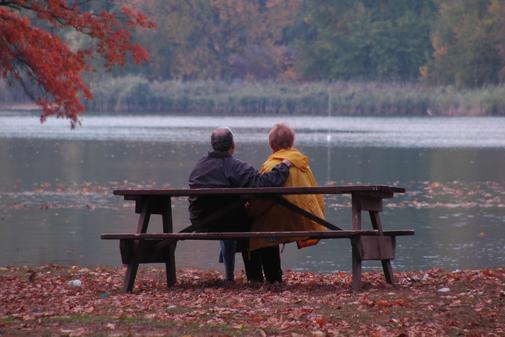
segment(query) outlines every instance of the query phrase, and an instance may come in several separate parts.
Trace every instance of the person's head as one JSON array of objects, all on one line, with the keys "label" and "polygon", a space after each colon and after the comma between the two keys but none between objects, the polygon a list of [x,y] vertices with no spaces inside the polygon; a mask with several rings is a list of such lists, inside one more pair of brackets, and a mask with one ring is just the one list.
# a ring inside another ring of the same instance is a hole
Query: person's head
[{"label": "person's head", "polygon": [[283,123],[279,123],[274,125],[270,131],[269,136],[269,144],[273,151],[275,152],[282,149],[287,149],[292,147],[294,143],[295,133],[293,129]]},{"label": "person's head", "polygon": [[214,151],[218,151],[233,153],[235,147],[233,138],[233,134],[231,130],[227,127],[221,127],[214,130],[211,135],[211,144]]}]

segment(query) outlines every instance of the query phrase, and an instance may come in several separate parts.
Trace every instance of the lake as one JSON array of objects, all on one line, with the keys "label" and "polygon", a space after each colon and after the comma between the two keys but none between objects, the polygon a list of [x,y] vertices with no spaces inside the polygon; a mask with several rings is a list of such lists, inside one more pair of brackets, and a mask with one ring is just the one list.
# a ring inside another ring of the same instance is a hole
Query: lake
[{"label": "lake", "polygon": [[[121,265],[117,242],[99,240],[100,232],[130,232],[137,226],[132,204],[112,195],[115,188],[151,188],[186,187],[188,174],[197,160],[209,150],[210,131],[217,126],[229,126],[234,130],[237,146],[236,157],[259,167],[269,153],[266,139],[269,129],[275,122],[285,121],[296,130],[296,147],[309,156],[311,165],[320,185],[335,184],[386,184],[406,187],[407,193],[388,200],[382,218],[386,229],[415,228],[416,236],[397,238],[397,256],[392,265],[399,270],[485,268],[505,265],[505,118],[428,118],[274,117],[244,117],[84,116],[81,127],[71,130],[67,120],[51,119],[41,126],[36,116],[17,113],[0,112],[0,265],[48,264],[83,265]],[[292,244],[286,246],[281,256],[284,269],[328,272],[351,269],[350,244],[345,240],[330,240],[300,251]],[[218,242],[180,242],[176,251],[178,267],[218,268]],[[350,228],[350,198],[341,196],[326,198],[327,218],[341,227]],[[189,225],[186,198],[175,200],[174,211],[176,230]],[[161,219],[154,215],[150,231],[161,231]],[[364,269],[376,269],[381,264],[365,262]]]}]

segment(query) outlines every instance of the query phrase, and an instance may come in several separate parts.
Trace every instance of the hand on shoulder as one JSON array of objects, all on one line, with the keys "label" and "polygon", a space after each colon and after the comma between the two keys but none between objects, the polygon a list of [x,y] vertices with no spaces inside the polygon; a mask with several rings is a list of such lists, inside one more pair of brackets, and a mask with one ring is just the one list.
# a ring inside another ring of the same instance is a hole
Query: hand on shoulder
[{"label": "hand on shoulder", "polygon": [[285,159],[281,162],[284,164],[289,168],[291,168],[293,166],[292,162],[287,159]]}]

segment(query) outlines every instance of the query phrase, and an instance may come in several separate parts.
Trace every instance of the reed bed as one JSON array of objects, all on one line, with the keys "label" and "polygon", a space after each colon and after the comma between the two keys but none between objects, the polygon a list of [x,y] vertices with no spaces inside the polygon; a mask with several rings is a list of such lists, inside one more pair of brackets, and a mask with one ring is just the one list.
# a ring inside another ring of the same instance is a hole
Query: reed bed
[{"label": "reed bed", "polygon": [[[222,81],[151,81],[141,76],[109,77],[91,82],[94,99],[86,102],[86,110],[98,113],[147,113],[229,115],[305,115],[362,116],[505,116],[505,84],[473,89],[464,89],[453,86],[432,86],[422,83],[396,83],[350,81],[283,83],[268,81],[251,82],[241,81],[226,82]],[[0,82],[0,103],[27,101],[26,96],[16,91],[10,93],[5,82]]]},{"label": "reed bed", "polygon": [[179,81],[151,81],[139,76],[129,76],[96,82],[91,86],[95,98],[86,104],[89,111],[116,113],[128,112],[205,114],[242,115],[269,114],[292,115],[391,116],[455,115],[472,116],[488,116],[505,115],[505,85],[493,86],[477,89],[461,89],[451,86],[430,86],[419,83],[395,83],[346,81],[330,82],[289,83],[267,82]]}]

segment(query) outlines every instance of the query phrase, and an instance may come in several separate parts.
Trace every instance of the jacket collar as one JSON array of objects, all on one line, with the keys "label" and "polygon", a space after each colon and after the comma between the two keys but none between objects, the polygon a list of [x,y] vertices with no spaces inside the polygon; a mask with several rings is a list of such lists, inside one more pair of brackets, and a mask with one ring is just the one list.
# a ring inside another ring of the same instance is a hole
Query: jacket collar
[{"label": "jacket collar", "polygon": [[209,157],[218,158],[232,157],[231,156],[227,151],[210,151],[208,154]]}]

